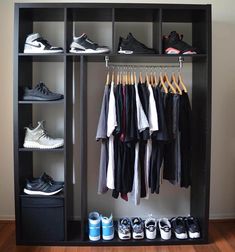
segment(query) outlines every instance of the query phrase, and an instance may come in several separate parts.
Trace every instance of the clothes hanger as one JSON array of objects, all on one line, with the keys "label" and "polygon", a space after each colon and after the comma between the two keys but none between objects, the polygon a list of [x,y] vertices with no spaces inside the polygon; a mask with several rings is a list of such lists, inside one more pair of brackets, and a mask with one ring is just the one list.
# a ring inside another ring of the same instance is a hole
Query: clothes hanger
[{"label": "clothes hanger", "polygon": [[115,74],[113,69],[111,81],[112,82],[114,83],[114,80]]},{"label": "clothes hanger", "polygon": [[147,84],[150,84],[149,76],[147,70],[147,68],[146,68],[145,81]]},{"label": "clothes hanger", "polygon": [[170,88],[174,95],[175,94],[177,93],[175,89],[170,82],[167,75],[167,72],[165,71],[163,80],[165,81]]},{"label": "clothes hanger", "polygon": [[139,77],[139,81],[142,85],[143,82],[142,73],[140,70]]},{"label": "clothes hanger", "polygon": [[109,85],[110,79],[110,77],[109,70],[106,77],[106,85]]},{"label": "clothes hanger", "polygon": [[159,81],[158,85],[161,85],[164,90],[165,93],[168,93],[168,90],[163,79],[162,72],[160,71],[159,77]]},{"label": "clothes hanger", "polygon": [[154,86],[157,86],[158,82],[157,84],[157,76],[155,71],[154,74]]},{"label": "clothes hanger", "polygon": [[137,78],[135,70],[134,73],[134,84],[137,84]]},{"label": "clothes hanger", "polygon": [[150,83],[153,87],[154,86],[154,82],[153,73],[151,71],[150,76]]},{"label": "clothes hanger", "polygon": [[121,84],[119,82],[119,76],[120,78],[119,73],[119,69],[116,75],[117,79],[116,77],[117,82],[116,80],[116,85],[117,85]]},{"label": "clothes hanger", "polygon": [[182,77],[180,73],[180,70],[178,73],[178,84],[181,85],[185,93],[186,92],[187,94],[187,89],[182,79]]},{"label": "clothes hanger", "polygon": [[176,89],[180,95],[182,95],[182,91],[179,86],[177,82],[176,81],[176,80],[174,72],[173,72],[171,76],[171,83],[173,83],[176,88]]}]

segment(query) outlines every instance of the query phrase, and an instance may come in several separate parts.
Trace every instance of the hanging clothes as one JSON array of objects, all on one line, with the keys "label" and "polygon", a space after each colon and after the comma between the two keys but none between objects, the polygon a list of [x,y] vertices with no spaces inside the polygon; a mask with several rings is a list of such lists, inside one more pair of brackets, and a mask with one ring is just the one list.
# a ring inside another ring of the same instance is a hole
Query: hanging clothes
[{"label": "hanging clothes", "polygon": [[97,141],[101,140],[100,167],[98,185],[98,194],[106,193],[108,189],[112,189],[112,196],[116,198],[120,197],[126,201],[130,201],[137,205],[140,204],[140,198],[149,198],[149,193],[159,193],[162,177],[167,180],[172,184],[187,188],[191,183],[191,109],[188,94],[183,91],[179,94],[170,92],[166,93],[158,86],[153,86],[148,83],[129,84],[120,83],[115,86],[114,82],[105,86],[101,109],[96,136]]}]

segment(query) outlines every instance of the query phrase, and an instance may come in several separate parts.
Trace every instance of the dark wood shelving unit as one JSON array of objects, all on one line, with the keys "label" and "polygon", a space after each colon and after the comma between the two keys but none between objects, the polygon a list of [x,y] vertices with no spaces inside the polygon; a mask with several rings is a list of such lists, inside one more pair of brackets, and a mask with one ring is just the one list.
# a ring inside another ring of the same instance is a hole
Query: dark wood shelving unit
[{"label": "dark wood shelving unit", "polygon": [[[209,199],[210,175],[211,125],[211,5],[169,4],[131,4],[107,3],[101,4],[93,3],[15,3],[14,34],[14,143],[15,204],[16,222],[16,244],[100,246],[128,246],[202,244],[208,242]],[[192,111],[193,131],[192,138],[193,146],[192,169],[192,180],[190,202],[190,214],[199,218],[201,225],[201,239],[178,240],[174,238],[164,241],[158,238],[154,240],[137,240],[120,241],[115,234],[115,240],[92,242],[88,240],[87,231],[87,213],[88,184],[87,173],[87,135],[87,74],[88,62],[103,62],[106,55],[112,62],[161,63],[178,63],[178,57],[182,56],[185,62],[192,62]],[[33,177],[33,152],[58,152],[63,154],[64,162],[64,189],[62,194],[50,197],[63,206],[63,227],[64,235],[62,240],[51,239],[43,240],[35,240],[25,238],[22,226],[22,199],[41,198],[37,196],[30,196],[22,194],[26,177]],[[22,148],[24,136],[24,127],[32,123],[33,115],[33,106],[47,105],[51,104],[55,106],[64,106],[64,147],[51,150],[29,149]],[[64,99],[52,102],[19,101],[18,92],[19,88],[32,83],[33,75],[33,62],[63,62],[64,80]],[[93,22],[110,22],[111,27],[110,36],[112,43],[111,50],[109,54],[82,55],[69,53],[69,47],[73,37],[73,24],[80,21]],[[119,22],[152,22],[152,46],[159,53],[150,55],[121,55],[117,53],[117,41],[118,37],[117,26]],[[33,24],[38,21],[45,22],[63,22],[64,31],[63,44],[64,52],[56,54],[24,54],[23,49],[26,36],[33,32]],[[74,61],[79,61],[79,93],[79,130],[79,151],[79,162],[81,182],[79,186],[81,219],[72,222],[69,218],[73,205],[72,173],[73,165],[73,137],[72,133],[73,115],[73,65]],[[192,55],[164,55],[162,47],[163,23],[191,23],[192,46],[200,48],[200,54]]]}]

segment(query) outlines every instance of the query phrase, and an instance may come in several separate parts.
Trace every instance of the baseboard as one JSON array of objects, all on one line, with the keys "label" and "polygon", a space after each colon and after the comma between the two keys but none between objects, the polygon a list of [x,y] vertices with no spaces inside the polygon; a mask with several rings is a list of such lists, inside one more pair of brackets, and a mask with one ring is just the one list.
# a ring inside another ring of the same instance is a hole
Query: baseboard
[{"label": "baseboard", "polygon": [[235,213],[231,213],[227,214],[210,214],[210,220],[224,220],[235,219]]},{"label": "baseboard", "polygon": [[13,215],[0,215],[0,221],[15,221],[15,216]]}]

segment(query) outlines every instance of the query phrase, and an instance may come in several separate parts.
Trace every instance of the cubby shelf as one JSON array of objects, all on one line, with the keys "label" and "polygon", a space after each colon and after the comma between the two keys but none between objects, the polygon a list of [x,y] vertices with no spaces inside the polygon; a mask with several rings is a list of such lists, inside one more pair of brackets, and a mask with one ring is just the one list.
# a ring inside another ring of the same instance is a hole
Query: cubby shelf
[{"label": "cubby shelf", "polygon": [[[16,234],[16,244],[67,245],[92,246],[129,246],[201,244],[208,242],[209,197],[210,179],[211,102],[211,5],[169,4],[82,3],[16,3],[15,7],[14,40],[14,158],[15,192]],[[159,238],[153,241],[145,239],[138,241],[122,241],[117,238],[117,233],[113,240],[92,242],[88,240],[87,233],[88,198],[90,193],[88,189],[88,164],[87,160],[89,127],[88,122],[88,68],[98,62],[105,62],[105,56],[109,56],[110,62],[133,63],[149,63],[156,65],[163,63],[178,64],[179,57],[183,57],[185,63],[191,63],[192,73],[192,140],[193,144],[192,171],[192,184],[190,192],[190,214],[199,218],[201,225],[202,238],[193,240],[182,240],[172,239],[168,241],[164,241]],[[34,160],[39,155],[56,155],[63,158],[64,186],[63,193],[50,197],[57,201],[62,209],[63,239],[51,239],[36,241],[24,235],[25,225],[22,221],[22,200],[40,197],[21,194],[26,179],[34,173]],[[64,147],[49,150],[25,148],[21,147],[24,139],[24,127],[33,122],[35,110],[42,109],[41,115],[48,104],[60,107],[63,111]],[[44,62],[61,67],[57,70],[63,73],[63,78],[54,82],[63,86],[64,99],[55,101],[25,101],[19,100],[19,89],[32,84],[34,80],[35,70],[40,65],[48,75],[57,77],[55,73],[50,71]],[[42,54],[23,54],[25,40],[28,34],[37,32],[38,23],[42,24],[42,28],[50,25],[51,31],[57,31],[60,44],[64,49],[64,53]],[[106,31],[108,37],[100,36],[91,39],[99,44],[110,45],[110,54],[87,54],[81,55],[68,52],[74,35],[78,36],[87,26],[92,35],[96,36],[96,29],[92,26],[97,23],[101,29]],[[163,54],[162,37],[182,26],[186,27],[187,31],[186,42],[199,49],[200,54],[186,55],[169,55]],[[117,53],[117,49],[119,36],[125,36],[133,29],[137,35],[137,39],[156,50],[158,54],[144,54],[122,55]],[[74,197],[73,192],[73,144],[74,139],[73,130],[79,136],[78,161],[80,182],[78,190],[79,197]],[[79,200],[78,205],[80,216],[80,221],[70,221],[71,214],[75,198]],[[74,103],[79,103],[79,126],[73,129]],[[79,82],[74,83],[73,78],[79,71]],[[79,62],[79,69],[74,69],[74,63]],[[43,107],[33,106],[43,104]],[[74,101],[74,97],[80,101]],[[52,153],[63,153],[57,155]]]}]

